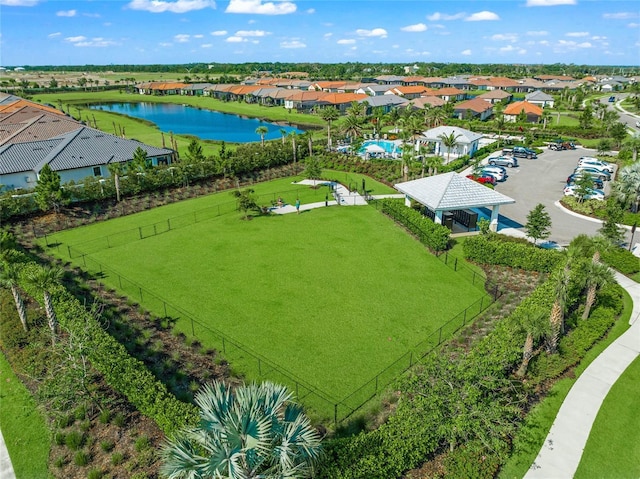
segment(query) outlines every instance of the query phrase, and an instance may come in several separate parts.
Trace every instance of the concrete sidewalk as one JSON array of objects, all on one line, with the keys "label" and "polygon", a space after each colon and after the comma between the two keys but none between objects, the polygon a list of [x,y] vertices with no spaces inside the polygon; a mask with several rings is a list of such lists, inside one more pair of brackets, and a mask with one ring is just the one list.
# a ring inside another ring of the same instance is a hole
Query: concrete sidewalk
[{"label": "concrete sidewalk", "polygon": [[633,308],[630,320],[631,327],[595,359],[576,381],[565,399],[560,409],[544,443],[533,464],[525,476],[526,479],[545,478],[573,478],[581,459],[582,454],[596,416],[611,387],[634,359],[640,354],[640,285],[619,273],[615,273],[616,280],[630,295],[633,301]]},{"label": "concrete sidewalk", "polygon": [[15,479],[15,475],[9,455],[6,446],[1,430],[0,433],[0,479]]}]

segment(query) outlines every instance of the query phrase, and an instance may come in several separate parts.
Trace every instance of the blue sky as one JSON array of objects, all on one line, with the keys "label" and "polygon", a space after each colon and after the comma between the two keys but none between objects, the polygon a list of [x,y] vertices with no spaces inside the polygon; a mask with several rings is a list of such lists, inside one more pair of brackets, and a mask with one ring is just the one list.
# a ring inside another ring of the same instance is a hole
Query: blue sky
[{"label": "blue sky", "polygon": [[568,63],[595,65],[640,65],[640,2],[608,0],[505,0],[498,1],[352,0],[232,0],[228,1],[208,0],[0,0],[0,66],[42,65],[210,63],[214,62],[237,63],[263,61],[332,63],[352,61],[391,63],[434,62],[471,63]]}]

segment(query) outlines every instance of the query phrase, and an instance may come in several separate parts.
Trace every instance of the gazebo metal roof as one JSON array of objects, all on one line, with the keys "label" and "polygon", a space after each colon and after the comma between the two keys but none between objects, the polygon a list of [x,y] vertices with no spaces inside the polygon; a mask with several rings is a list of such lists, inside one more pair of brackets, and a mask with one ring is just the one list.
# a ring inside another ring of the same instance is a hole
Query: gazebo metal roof
[{"label": "gazebo metal roof", "polygon": [[457,210],[469,208],[488,207],[499,205],[515,203],[515,200],[466,177],[455,172],[451,172],[401,183],[394,185],[397,190],[414,200],[426,206],[433,211],[440,211]]}]

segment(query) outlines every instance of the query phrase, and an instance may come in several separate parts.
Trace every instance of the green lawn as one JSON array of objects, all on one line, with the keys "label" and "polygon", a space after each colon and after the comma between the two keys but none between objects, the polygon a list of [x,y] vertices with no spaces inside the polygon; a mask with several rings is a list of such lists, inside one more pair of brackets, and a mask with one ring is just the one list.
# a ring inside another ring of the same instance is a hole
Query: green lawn
[{"label": "green lawn", "polygon": [[[179,306],[203,323],[261,355],[266,362],[260,363],[220,340],[216,334],[195,326],[197,337],[207,346],[225,349],[232,366],[250,379],[273,378],[265,364],[277,364],[338,401],[363,384],[434,332],[444,323],[484,296],[483,292],[426,251],[418,242],[372,207],[330,207],[290,215],[254,218],[250,221],[241,221],[239,213],[227,214],[149,238],[94,252],[91,257],[145,288],[141,301],[162,316],[164,304],[150,297],[150,292],[172,305]],[[57,234],[48,238],[49,243],[60,242],[61,246],[51,250],[64,256],[67,245],[174,216],[180,211],[193,210],[222,197],[228,202],[227,192]],[[107,272],[104,281],[112,287],[126,289],[136,301],[140,300],[139,289]],[[183,317],[177,327],[191,336],[191,323]],[[272,189],[277,182],[269,182],[264,188]],[[257,185],[256,190],[263,193],[262,185]],[[307,189],[315,194],[323,191]]]},{"label": "green lawn", "polygon": [[[567,394],[577,379],[598,355],[629,328],[629,321],[633,304],[631,299],[626,290],[623,295],[624,303],[624,311],[607,336],[590,350],[587,353],[575,370],[575,378],[563,378],[554,384],[545,398],[531,410],[517,434],[514,443],[514,452],[510,458],[501,470],[498,477],[502,479],[518,479],[523,477],[535,459]],[[605,474],[588,477],[619,477]],[[618,457],[623,451],[619,451]]]},{"label": "green lawn", "polygon": [[638,394],[640,382],[640,357],[637,357],[612,387],[600,408],[584,450],[582,458],[575,475],[576,479],[599,477],[634,478],[640,477],[640,403],[638,399]]},{"label": "green lawn", "polygon": [[49,435],[44,419],[37,410],[35,402],[29,392],[15,375],[12,370],[4,355],[0,351],[0,378],[1,382],[0,391],[0,426],[12,463],[17,479],[47,479],[48,475],[47,465],[50,446]]}]

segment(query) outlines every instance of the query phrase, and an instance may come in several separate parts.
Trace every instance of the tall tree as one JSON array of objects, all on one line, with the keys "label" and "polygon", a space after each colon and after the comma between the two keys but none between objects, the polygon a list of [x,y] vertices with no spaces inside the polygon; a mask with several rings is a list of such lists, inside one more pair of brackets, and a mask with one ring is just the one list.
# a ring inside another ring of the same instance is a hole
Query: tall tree
[{"label": "tall tree", "polygon": [[327,122],[327,144],[328,148],[331,148],[332,144],[331,130],[331,126],[332,122],[338,119],[340,115],[339,111],[333,106],[323,108],[320,112],[320,115],[323,120]]},{"label": "tall tree", "polygon": [[125,165],[121,162],[108,163],[107,167],[114,181],[114,186],[116,193],[116,198],[117,202],[121,202],[121,189],[120,180],[125,171]]},{"label": "tall tree", "polygon": [[43,295],[48,324],[52,334],[52,345],[56,344],[58,324],[56,314],[53,306],[52,295],[52,291],[56,285],[60,282],[63,274],[62,270],[58,267],[54,266],[42,266],[36,270],[28,273],[26,279],[37,292]]},{"label": "tall tree", "polygon": [[538,204],[531,210],[527,216],[527,222],[525,225],[525,229],[527,236],[534,240],[535,245],[539,239],[544,239],[550,236],[551,220],[549,213],[546,210],[544,204]]},{"label": "tall tree", "polygon": [[605,214],[605,218],[601,228],[599,229],[599,233],[606,238],[613,244],[618,244],[623,243],[625,231],[619,224],[623,222],[624,213],[618,202],[613,198],[607,199]]},{"label": "tall tree", "polygon": [[554,300],[549,318],[550,329],[546,345],[548,353],[556,353],[559,338],[564,329],[564,318],[570,273],[570,268],[567,266],[556,271],[552,277],[554,293]]},{"label": "tall tree", "polygon": [[550,332],[550,325],[547,313],[542,309],[533,309],[535,310],[525,312],[518,318],[518,322],[521,328],[525,331],[526,335],[525,343],[523,347],[523,356],[521,364],[515,374],[519,377],[524,377],[530,361],[534,355],[534,348],[537,341],[547,336]]},{"label": "tall tree", "polygon": [[632,212],[637,212],[640,208],[640,163],[637,162],[630,165],[625,166],[618,171],[617,177],[612,186],[613,197],[618,201],[626,208],[631,208]]},{"label": "tall tree", "polygon": [[268,382],[241,386],[234,391],[229,390],[223,383],[217,382],[205,386],[195,395],[195,401],[200,409],[200,426],[182,430],[172,439],[166,442],[160,454],[162,460],[161,473],[165,478],[174,479],[226,477],[230,479],[269,478],[308,478],[313,475],[314,467],[321,452],[321,439],[300,407],[293,402],[292,395],[282,386]]},{"label": "tall tree", "polygon": [[53,208],[57,215],[61,206],[68,203],[69,198],[67,193],[61,187],[61,182],[60,175],[50,168],[49,164],[45,163],[39,173],[37,183],[35,188],[36,200],[40,208],[44,211]]},{"label": "tall tree", "polygon": [[615,282],[614,277],[609,267],[603,264],[592,261],[589,261],[586,271],[586,278],[585,282],[587,289],[587,291],[584,310],[581,319],[586,320],[589,316],[592,307],[595,302],[597,293],[600,288],[604,285]]},{"label": "tall tree", "polygon": [[447,163],[451,162],[450,161],[450,154],[452,149],[458,146],[458,139],[463,135],[454,133],[453,130],[449,135],[443,133],[438,136],[441,141],[442,145],[446,148],[447,152]]},{"label": "tall tree", "polygon": [[251,188],[247,188],[243,190],[235,190],[231,193],[238,200],[238,204],[237,208],[244,213],[243,219],[249,219],[249,211],[253,210],[260,211],[255,194],[255,190]]},{"label": "tall tree", "polygon": [[268,128],[266,126],[262,125],[263,126],[260,126],[255,130],[256,134],[260,135],[261,139],[261,146],[264,147],[265,145],[265,136],[268,132]]}]

